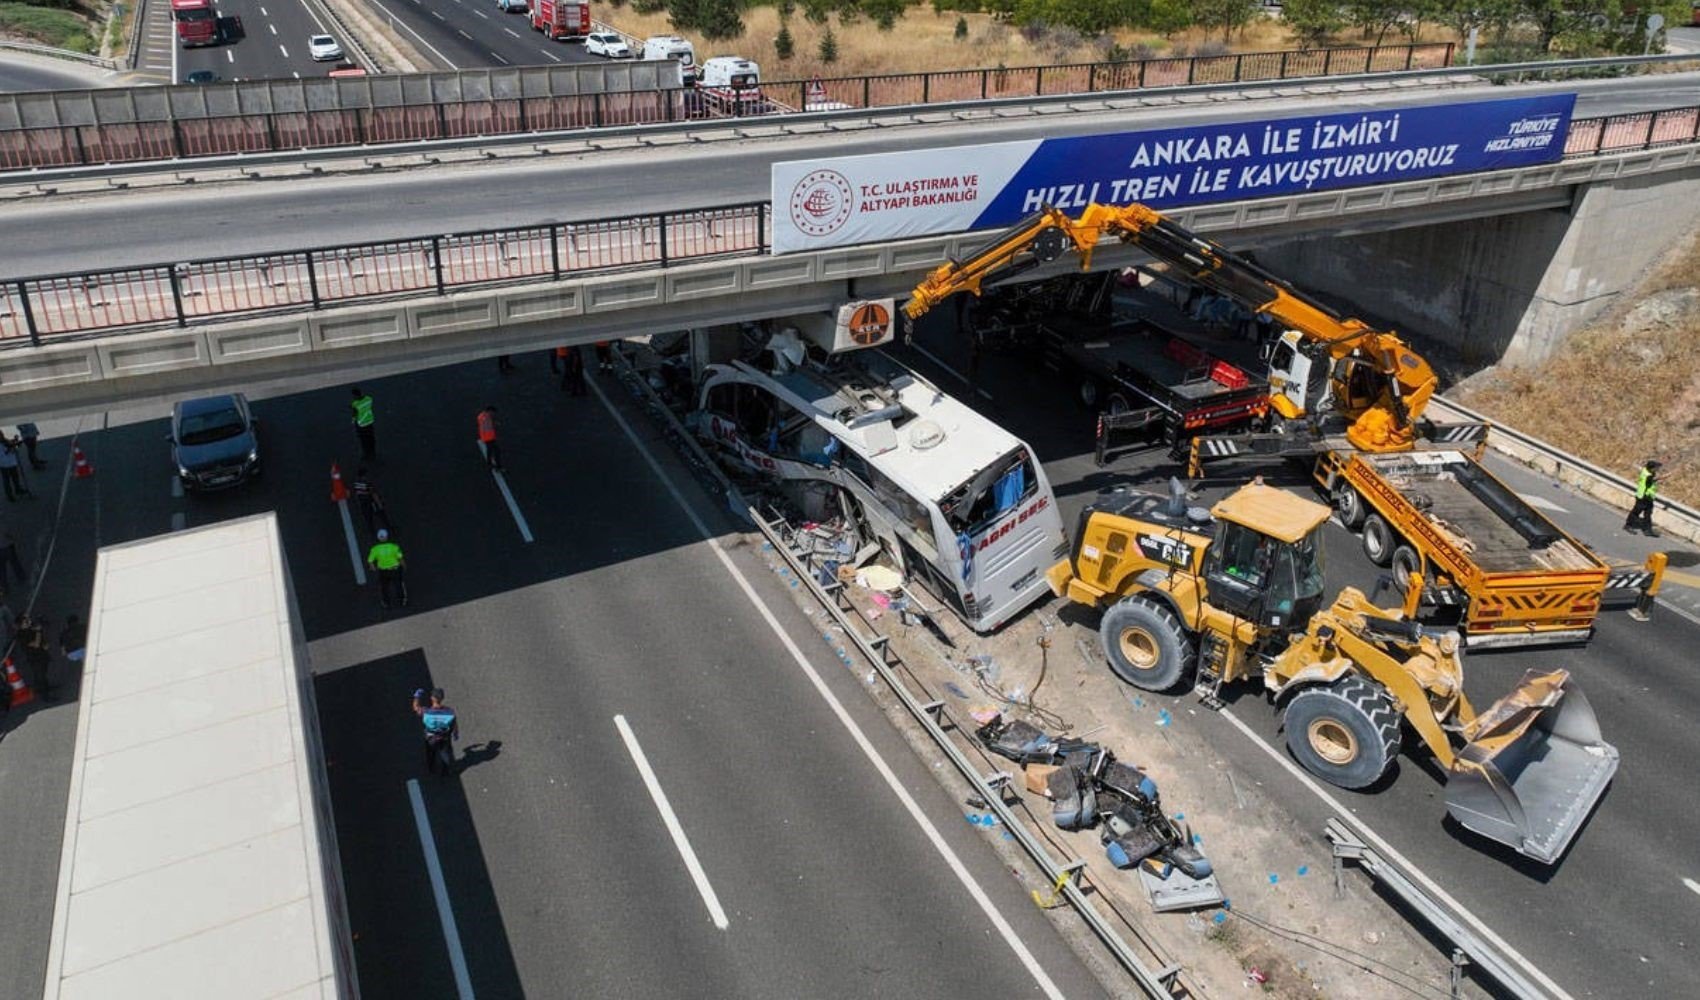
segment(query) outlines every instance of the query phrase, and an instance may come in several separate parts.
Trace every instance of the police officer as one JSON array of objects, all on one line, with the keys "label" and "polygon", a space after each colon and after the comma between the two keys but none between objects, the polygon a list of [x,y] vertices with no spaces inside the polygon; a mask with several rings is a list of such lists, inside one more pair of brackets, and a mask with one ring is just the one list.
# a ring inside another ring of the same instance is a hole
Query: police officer
[{"label": "police officer", "polygon": [[1627,532],[1639,530],[1651,537],[1659,537],[1652,525],[1652,513],[1657,494],[1657,473],[1663,464],[1656,460],[1648,460],[1640,469],[1635,488],[1635,501],[1623,528]]},{"label": "police officer", "polygon": [[371,396],[356,385],[352,388],[351,419],[360,443],[363,461],[374,461],[376,456],[374,403]]},{"label": "police officer", "polygon": [[388,529],[379,529],[376,534],[377,543],[372,546],[367,557],[367,565],[375,570],[379,578],[382,607],[389,608],[392,591],[396,593],[402,607],[408,606],[408,597],[405,579],[405,558],[400,546],[390,541]]}]

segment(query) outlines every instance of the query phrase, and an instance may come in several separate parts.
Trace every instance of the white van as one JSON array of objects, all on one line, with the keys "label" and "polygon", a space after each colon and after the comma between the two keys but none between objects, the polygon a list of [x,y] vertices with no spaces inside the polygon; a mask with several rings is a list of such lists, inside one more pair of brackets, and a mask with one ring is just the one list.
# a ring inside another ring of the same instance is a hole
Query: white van
[{"label": "white van", "polygon": [[736,103],[744,106],[746,112],[753,106],[759,105],[763,99],[760,89],[759,65],[750,60],[733,56],[717,56],[702,62],[698,88],[705,96],[722,103]]},{"label": "white van", "polygon": [[694,49],[691,42],[678,36],[658,36],[648,37],[643,43],[640,58],[646,60],[658,60],[675,59],[680,62],[683,82],[687,84],[693,83],[697,76],[697,70]]}]

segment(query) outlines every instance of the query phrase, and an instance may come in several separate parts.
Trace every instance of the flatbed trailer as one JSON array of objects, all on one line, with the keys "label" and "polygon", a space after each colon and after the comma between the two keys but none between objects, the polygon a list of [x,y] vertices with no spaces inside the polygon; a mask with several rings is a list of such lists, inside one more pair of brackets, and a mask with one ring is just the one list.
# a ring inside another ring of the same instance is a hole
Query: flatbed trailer
[{"label": "flatbed trailer", "polygon": [[1061,318],[1040,322],[1041,346],[1046,366],[1078,381],[1077,396],[1083,405],[1100,411],[1098,460],[1103,465],[1113,453],[1129,449],[1115,444],[1114,434],[1132,434],[1139,440],[1134,448],[1157,442],[1180,448],[1193,435],[1211,432],[1229,432],[1250,427],[1267,416],[1270,403],[1267,383],[1183,336],[1143,319],[1117,319],[1104,324]]},{"label": "flatbed trailer", "polygon": [[1420,449],[1396,453],[1369,453],[1346,449],[1327,450],[1318,457],[1314,475],[1324,492],[1331,496],[1344,524],[1360,534],[1365,554],[1378,565],[1392,567],[1395,580],[1404,585],[1412,572],[1422,577],[1424,598],[1434,605],[1457,607],[1460,626],[1470,647],[1582,642],[1591,637],[1611,570],[1593,554],[1465,453],[1454,449]]}]

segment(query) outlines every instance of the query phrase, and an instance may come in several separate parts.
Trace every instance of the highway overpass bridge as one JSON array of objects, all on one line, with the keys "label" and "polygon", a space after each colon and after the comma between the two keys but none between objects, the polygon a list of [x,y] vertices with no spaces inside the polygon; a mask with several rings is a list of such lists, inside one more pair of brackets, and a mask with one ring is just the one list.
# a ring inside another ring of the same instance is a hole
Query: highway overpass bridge
[{"label": "highway overpass bridge", "polygon": [[[1332,112],[1506,95],[1506,88],[1451,85],[1441,95],[1404,88],[1296,94],[1256,104],[1222,100],[1018,115],[961,115],[879,128],[846,118],[819,125],[733,125],[721,134],[652,132],[638,140],[592,140],[577,148],[403,170],[370,166],[221,184],[206,176],[185,190],[182,173],[133,177],[112,194],[16,198],[0,222],[0,273],[10,278],[0,295],[0,333],[17,345],[0,353],[0,416],[83,410],[214,387],[416,368],[525,349],[830,308],[846,299],[903,293],[924,270],[983,243],[983,232],[772,256],[770,211],[763,200],[771,162],[831,155],[1284,116],[1319,107]],[[1540,166],[1174,209],[1183,224],[1237,246],[1266,248],[1265,261],[1306,287],[1376,304],[1386,318],[1486,359],[1536,357],[1618,292],[1660,251],[1692,227],[1700,178],[1700,99],[1669,105],[1700,90],[1687,74],[1648,79],[1523,86],[1515,92],[1581,94],[1565,159]],[[1122,247],[1099,254],[1095,267],[1121,267],[1137,259]]]}]

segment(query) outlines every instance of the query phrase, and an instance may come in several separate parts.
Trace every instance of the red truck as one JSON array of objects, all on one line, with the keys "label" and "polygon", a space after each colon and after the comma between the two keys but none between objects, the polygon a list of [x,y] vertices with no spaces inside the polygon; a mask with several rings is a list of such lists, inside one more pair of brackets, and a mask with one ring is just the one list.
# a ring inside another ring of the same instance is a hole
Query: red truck
[{"label": "red truck", "polygon": [[172,15],[179,44],[184,48],[219,44],[223,39],[221,21],[210,0],[170,0]]},{"label": "red truck", "polygon": [[560,0],[535,0],[531,5],[531,24],[534,30],[542,32],[551,40],[582,40],[591,30],[590,4],[583,2],[564,2]]}]

